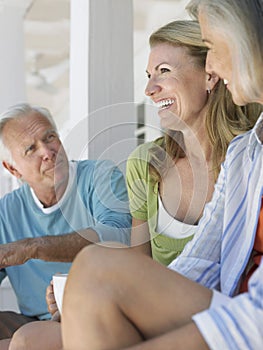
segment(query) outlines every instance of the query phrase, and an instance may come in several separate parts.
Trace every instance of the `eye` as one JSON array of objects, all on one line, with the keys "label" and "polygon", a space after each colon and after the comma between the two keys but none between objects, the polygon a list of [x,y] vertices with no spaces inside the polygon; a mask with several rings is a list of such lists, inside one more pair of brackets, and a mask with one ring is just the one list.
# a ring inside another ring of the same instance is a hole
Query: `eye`
[{"label": "eye", "polygon": [[147,72],[146,71],[146,75],[149,80],[151,78],[151,74]]},{"label": "eye", "polygon": [[25,150],[25,155],[32,153],[35,149],[35,145],[32,145],[28,146]]},{"label": "eye", "polygon": [[170,69],[166,68],[167,67],[164,67],[160,68],[161,75],[162,74],[168,72],[170,72]]},{"label": "eye", "polygon": [[57,138],[57,134],[53,133],[49,133],[51,134],[48,134],[46,138],[46,142],[51,142]]}]

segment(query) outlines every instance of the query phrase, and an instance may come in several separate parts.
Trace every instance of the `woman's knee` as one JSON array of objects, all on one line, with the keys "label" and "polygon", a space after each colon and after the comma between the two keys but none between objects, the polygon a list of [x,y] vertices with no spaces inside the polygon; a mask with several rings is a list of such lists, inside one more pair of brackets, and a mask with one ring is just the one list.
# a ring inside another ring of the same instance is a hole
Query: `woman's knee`
[{"label": "woman's knee", "polygon": [[126,256],[131,254],[128,248],[110,248],[94,245],[85,248],[78,254],[71,268],[64,294],[64,299],[68,302],[69,298],[71,305],[75,298],[79,300],[81,295],[85,300],[91,296],[92,296],[91,300],[102,297],[105,294],[101,292],[98,296],[98,290],[113,294],[115,289],[119,290],[122,285],[129,275],[130,266]]},{"label": "woman's knee", "polygon": [[60,322],[48,321],[37,321],[29,323],[22,327],[17,330],[14,334],[10,344],[9,350],[37,350],[35,349],[44,350],[44,349],[61,350],[62,349],[61,332]]},{"label": "woman's knee", "polygon": [[28,345],[28,334],[26,326],[22,326],[24,327],[19,328],[14,334],[12,338],[9,346],[9,350],[26,350],[30,349]]},{"label": "woman's knee", "polygon": [[83,249],[77,256],[73,263],[72,270],[76,274],[80,275],[85,276],[90,280],[90,278],[102,278],[105,274],[107,277],[112,269],[112,271],[116,270],[116,266],[121,267],[125,262],[125,255],[128,250],[126,246],[116,247],[113,248],[108,246],[94,244],[87,247]]}]

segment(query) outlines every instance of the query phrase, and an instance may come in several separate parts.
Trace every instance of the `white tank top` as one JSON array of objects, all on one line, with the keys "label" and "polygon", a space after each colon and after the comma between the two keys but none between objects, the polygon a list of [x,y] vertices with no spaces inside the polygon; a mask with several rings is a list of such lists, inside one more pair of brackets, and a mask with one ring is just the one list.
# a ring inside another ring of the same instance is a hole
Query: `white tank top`
[{"label": "white tank top", "polygon": [[183,223],[179,221],[174,218],[168,213],[164,207],[161,199],[159,193],[158,196],[158,204],[159,206],[157,222],[157,232],[166,236],[176,239],[182,239],[188,237],[192,235],[196,232],[197,226],[195,225],[191,225]]}]

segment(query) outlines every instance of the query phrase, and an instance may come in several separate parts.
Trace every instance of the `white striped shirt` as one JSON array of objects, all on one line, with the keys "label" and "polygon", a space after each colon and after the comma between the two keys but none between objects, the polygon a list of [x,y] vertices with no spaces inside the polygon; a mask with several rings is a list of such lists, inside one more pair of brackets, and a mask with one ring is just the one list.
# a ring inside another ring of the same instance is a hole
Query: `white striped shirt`
[{"label": "white striped shirt", "polygon": [[[258,137],[259,130],[263,128],[263,113],[252,131],[235,138],[230,145],[216,185],[212,201],[206,205],[203,217],[198,225],[198,229],[192,241],[188,243],[181,255],[168,266],[170,268],[207,287],[219,290],[223,293],[232,297],[237,294],[241,277],[247,265],[253,248],[257,226],[263,191],[263,146]],[[263,349],[263,258],[261,266],[252,277],[249,292],[235,297],[225,306],[210,309],[194,316],[194,320],[209,345],[210,349],[254,349]]]}]

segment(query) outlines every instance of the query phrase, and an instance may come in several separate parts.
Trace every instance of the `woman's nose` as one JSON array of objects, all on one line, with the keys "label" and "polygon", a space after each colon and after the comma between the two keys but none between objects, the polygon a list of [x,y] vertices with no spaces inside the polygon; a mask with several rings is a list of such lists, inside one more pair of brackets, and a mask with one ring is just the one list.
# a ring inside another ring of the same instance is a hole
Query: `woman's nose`
[{"label": "woman's nose", "polygon": [[153,96],[153,95],[161,90],[161,87],[152,80],[149,80],[146,86],[145,91],[146,96],[150,96],[149,97]]}]

